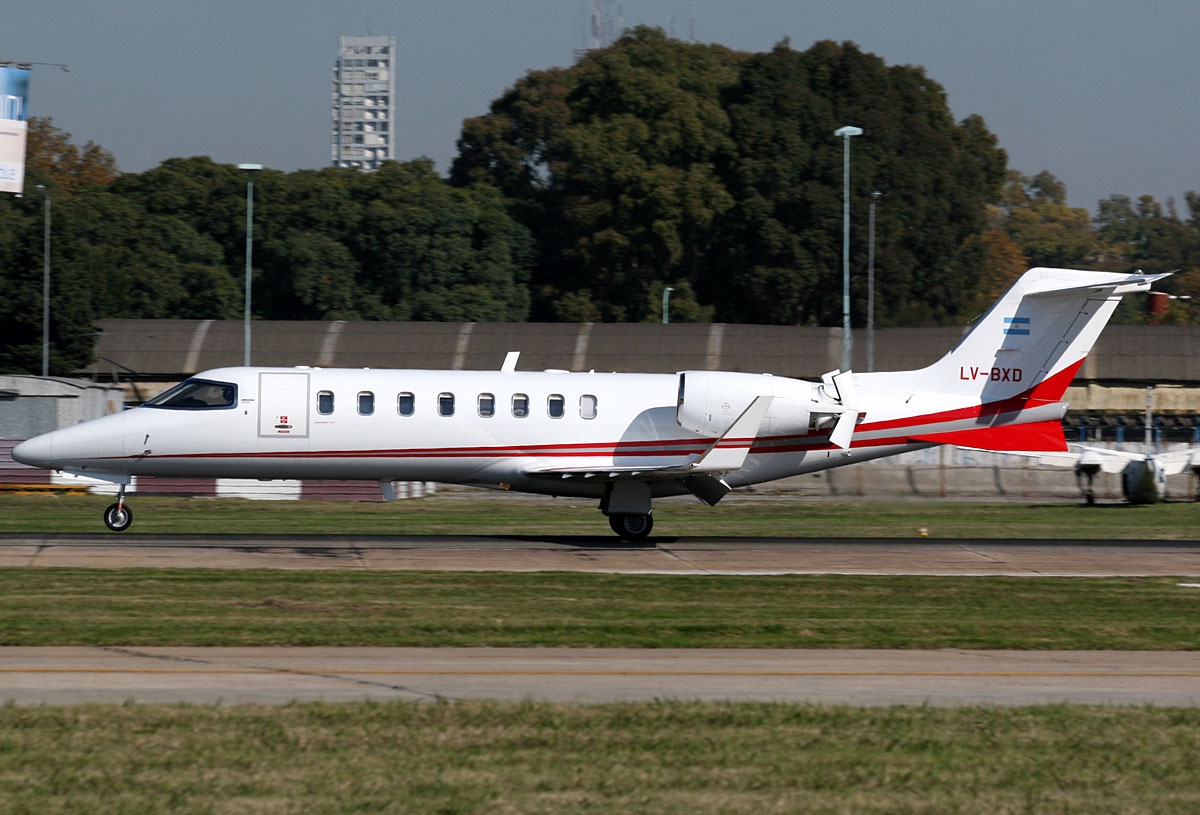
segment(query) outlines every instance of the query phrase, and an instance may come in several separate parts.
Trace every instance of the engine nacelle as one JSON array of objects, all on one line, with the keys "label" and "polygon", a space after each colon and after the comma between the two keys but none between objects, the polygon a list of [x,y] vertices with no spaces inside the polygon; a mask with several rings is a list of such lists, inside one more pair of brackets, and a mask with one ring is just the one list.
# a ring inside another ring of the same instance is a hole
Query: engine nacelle
[{"label": "engine nacelle", "polygon": [[819,409],[817,401],[818,386],[814,383],[766,374],[752,374],[731,372],[688,371],[680,373],[677,406],[677,422],[683,428],[705,436],[721,437],[757,396],[768,395],[775,397],[759,431],[759,435],[786,435],[803,434],[809,431],[812,410]]}]

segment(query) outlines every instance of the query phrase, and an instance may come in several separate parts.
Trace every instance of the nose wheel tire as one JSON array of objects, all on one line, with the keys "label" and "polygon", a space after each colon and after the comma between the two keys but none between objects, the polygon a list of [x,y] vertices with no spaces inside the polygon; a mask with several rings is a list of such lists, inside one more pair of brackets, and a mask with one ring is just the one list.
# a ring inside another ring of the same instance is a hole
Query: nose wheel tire
[{"label": "nose wheel tire", "polygon": [[103,518],[105,523],[109,529],[115,532],[120,532],[125,530],[131,525],[133,518],[132,512],[128,505],[124,505],[120,503],[114,503],[105,510]]},{"label": "nose wheel tire", "polygon": [[615,514],[609,516],[610,526],[615,533],[623,539],[630,540],[640,540],[646,538],[651,532],[653,525],[652,515],[646,514]]}]

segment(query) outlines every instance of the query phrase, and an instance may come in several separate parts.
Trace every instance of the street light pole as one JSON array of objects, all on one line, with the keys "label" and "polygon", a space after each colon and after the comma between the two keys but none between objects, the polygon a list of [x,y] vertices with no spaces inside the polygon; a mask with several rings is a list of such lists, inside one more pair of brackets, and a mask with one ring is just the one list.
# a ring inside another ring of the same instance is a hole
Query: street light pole
[{"label": "street light pole", "polygon": [[669,300],[670,294],[674,289],[671,287],[665,287],[663,292],[662,301],[662,323],[665,324],[669,323]]},{"label": "street light pole", "polygon": [[259,164],[243,163],[237,167],[247,173],[247,203],[244,302],[244,350],[243,365],[249,368],[251,359],[251,310],[252,306],[251,293],[252,270],[253,212],[254,191],[253,180],[253,173],[262,170],[263,165]]},{"label": "street light pole", "polygon": [[869,252],[868,275],[868,306],[867,329],[867,371],[872,372],[874,368],[874,296],[875,282],[874,275],[875,253],[875,227],[876,205],[882,193],[874,190],[871,194],[871,201],[869,213]]},{"label": "street light pole", "polygon": [[863,135],[863,129],[853,126],[843,126],[834,132],[835,136],[842,137],[844,142],[843,238],[843,349],[841,370],[846,371],[851,369],[852,344],[850,318],[849,236],[850,192],[849,188],[850,172],[850,137]]},{"label": "street light pole", "polygon": [[49,335],[50,313],[50,261],[52,200],[48,190],[41,183],[35,187],[43,192],[44,200],[43,280],[43,332],[42,355],[42,377],[49,377]]}]

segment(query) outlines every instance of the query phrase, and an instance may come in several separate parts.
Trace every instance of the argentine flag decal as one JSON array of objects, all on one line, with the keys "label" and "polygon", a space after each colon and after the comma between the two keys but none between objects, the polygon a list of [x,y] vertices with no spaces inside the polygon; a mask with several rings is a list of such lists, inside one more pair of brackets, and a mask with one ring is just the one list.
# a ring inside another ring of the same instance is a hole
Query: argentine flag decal
[{"label": "argentine flag decal", "polygon": [[1005,328],[1004,335],[1030,335],[1030,326],[1031,320],[1027,317],[1004,317]]}]

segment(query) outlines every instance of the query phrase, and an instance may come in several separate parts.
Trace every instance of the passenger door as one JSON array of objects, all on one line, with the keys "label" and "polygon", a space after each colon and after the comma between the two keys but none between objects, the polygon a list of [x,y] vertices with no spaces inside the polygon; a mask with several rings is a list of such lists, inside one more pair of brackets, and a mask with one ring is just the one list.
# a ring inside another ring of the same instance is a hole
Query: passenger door
[{"label": "passenger door", "polygon": [[299,371],[295,372],[263,372],[259,374],[259,438],[281,438],[286,437],[307,439],[309,435],[309,403],[310,373]]}]

